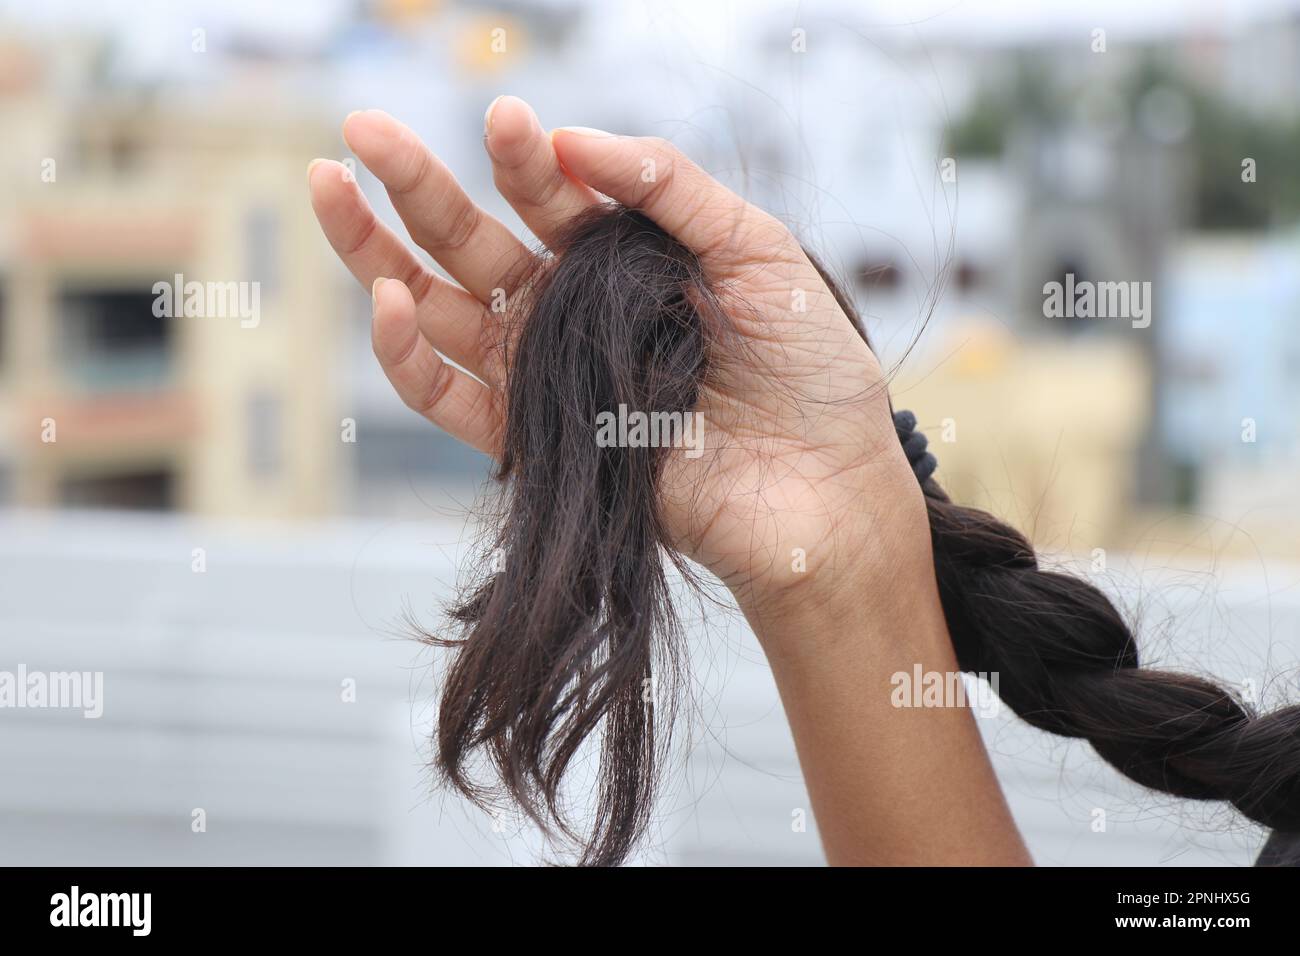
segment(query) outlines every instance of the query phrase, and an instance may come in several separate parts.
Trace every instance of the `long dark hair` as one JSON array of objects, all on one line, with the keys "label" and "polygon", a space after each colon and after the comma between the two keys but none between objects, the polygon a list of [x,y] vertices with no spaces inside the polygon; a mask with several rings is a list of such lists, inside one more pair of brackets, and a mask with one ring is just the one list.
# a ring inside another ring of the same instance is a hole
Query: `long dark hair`
[{"label": "long dark hair", "polygon": [[[522,284],[507,332],[506,422],[499,471],[504,506],[486,544],[482,575],[451,612],[462,633],[430,641],[456,648],[443,686],[437,729],[437,767],[449,783],[483,806],[512,803],[550,834],[576,844],[581,864],[614,865],[626,858],[648,821],[680,697],[680,633],[669,591],[665,558],[690,576],[692,570],[668,545],[657,492],[666,447],[600,447],[593,437],[598,414],[619,408],[688,413],[708,383],[728,331],[727,317],[695,256],[639,212],[606,204],[575,220],[549,260]],[[1143,786],[1185,798],[1228,801],[1250,819],[1280,831],[1300,831],[1300,706],[1258,716],[1231,692],[1199,677],[1140,668],[1135,637],[1108,597],[1083,579],[1043,568],[1026,537],[987,513],[953,503],[932,476],[923,479],[937,580],[960,668],[999,675],[999,695],[1023,720],[1050,733],[1087,740],[1108,763]],[[586,826],[575,826],[560,787],[585,741],[600,728],[598,784]],[[850,299],[818,268],[859,333],[868,337]],[[476,753],[490,759],[492,780],[483,783],[473,765]]]}]

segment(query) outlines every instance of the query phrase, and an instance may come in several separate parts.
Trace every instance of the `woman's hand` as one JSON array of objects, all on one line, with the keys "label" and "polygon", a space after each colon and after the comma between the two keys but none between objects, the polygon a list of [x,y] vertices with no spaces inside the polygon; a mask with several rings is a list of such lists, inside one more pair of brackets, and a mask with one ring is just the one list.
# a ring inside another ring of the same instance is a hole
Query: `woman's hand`
[{"label": "woman's hand", "polygon": [[[795,596],[800,604],[825,601],[874,566],[896,566],[901,548],[928,570],[929,545],[923,500],[893,431],[879,364],[792,235],[780,222],[723,187],[665,141],[573,129],[546,134],[531,109],[518,98],[501,97],[489,108],[484,136],[497,187],[543,244],[551,242],[571,217],[606,196],[642,211],[699,255],[746,345],[722,365],[724,376],[700,400],[706,453],[699,458],[671,455],[661,486],[667,523],[678,548],[726,581],[748,612],[778,610]],[[369,110],[348,116],[343,135],[358,158],[383,182],[412,239],[444,267],[454,284],[425,266],[404,241],[379,222],[344,165],[317,160],[308,171],[313,205],[326,236],[355,276],[374,291],[373,349],[395,389],[408,405],[459,439],[495,456],[503,422],[502,313],[491,308],[529,268],[535,254],[509,229],[474,205],[447,169],[411,131],[384,113]],[[474,375],[468,375],[440,359],[439,352]]]},{"label": "woman's hand", "polygon": [[[767,652],[795,739],[827,856],[831,863],[1028,863],[968,708],[899,709],[891,705],[891,675],[916,668],[950,674],[957,668],[935,583],[924,500],[892,428],[879,364],[787,229],[719,184],[663,141],[561,129],[548,136],[523,101],[503,96],[489,109],[485,139],[498,188],[543,243],[553,241],[568,218],[606,196],[643,211],[699,255],[744,341],[697,409],[704,415],[705,455],[671,455],[660,486],[670,531],[681,550],[713,570],[732,588]],[[533,254],[507,228],[474,206],[447,170],[411,132],[381,112],[362,112],[347,118],[343,135],[359,159],[384,183],[412,238],[447,270],[455,284],[436,275],[372,213],[344,166],[320,160],[308,171],[313,205],[328,239],[358,279],[375,290],[374,349],[393,386],[408,405],[463,441],[496,455],[503,422],[500,314],[490,307],[530,266]],[[469,376],[441,360],[438,351],[474,374]],[[806,553],[806,571],[797,571],[796,548]]]}]

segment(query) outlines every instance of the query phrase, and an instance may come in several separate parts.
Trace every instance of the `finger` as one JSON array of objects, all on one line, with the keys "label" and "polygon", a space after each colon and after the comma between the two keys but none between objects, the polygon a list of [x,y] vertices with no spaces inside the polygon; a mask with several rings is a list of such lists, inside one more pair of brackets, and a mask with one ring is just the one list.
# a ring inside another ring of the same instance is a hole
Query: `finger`
[{"label": "finger", "polygon": [[355,277],[369,289],[380,276],[398,278],[414,295],[418,325],[428,340],[448,358],[493,385],[499,381],[498,357],[491,345],[490,317],[481,303],[463,290],[429,270],[394,232],[377,219],[348,168],[330,160],[315,160],[309,168],[309,186],[313,208],[328,241]]},{"label": "finger", "polygon": [[351,114],[344,122],[343,135],[351,149],[385,186],[395,208],[415,242],[437,260],[458,283],[483,304],[494,299],[494,290],[503,289],[508,294],[534,261],[533,253],[503,224],[486,213],[470,200],[446,166],[406,127],[382,111],[370,110]]},{"label": "finger", "polygon": [[541,126],[533,110],[521,99],[511,96],[500,96],[489,106],[485,119],[484,145],[493,163],[494,181],[500,193],[508,201],[531,231],[546,245],[553,246],[565,223],[600,200],[599,195],[588,186],[569,177],[560,166],[550,139]]},{"label": "finger", "polygon": [[742,199],[699,168],[670,143],[658,138],[618,136],[600,131],[581,128],[560,128],[551,133],[555,151],[563,167],[580,181],[631,208],[639,209],[706,261],[753,258],[756,249],[764,255],[790,252],[791,234],[778,220]]},{"label": "finger", "polygon": [[443,360],[420,332],[415,319],[416,306],[410,291],[400,280],[378,278],[373,289],[374,316],[372,326],[372,342],[375,354],[394,389],[405,404],[454,437],[490,455],[497,456],[500,416],[491,390]]}]

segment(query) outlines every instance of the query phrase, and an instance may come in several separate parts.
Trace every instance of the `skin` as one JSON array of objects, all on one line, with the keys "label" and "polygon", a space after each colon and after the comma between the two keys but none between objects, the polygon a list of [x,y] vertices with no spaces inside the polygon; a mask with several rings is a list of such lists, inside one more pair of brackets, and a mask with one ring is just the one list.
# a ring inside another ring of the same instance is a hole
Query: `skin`
[{"label": "skin", "polygon": [[[547,132],[524,101],[504,95],[488,107],[484,137],[497,188],[545,245],[574,214],[607,197],[641,210],[699,255],[743,342],[698,406],[705,420],[706,455],[671,459],[661,483],[662,506],[676,548],[714,572],[731,589],[766,652],[790,722],[827,858],[833,864],[1029,864],[969,708],[895,708],[889,675],[915,667],[947,673],[958,670],[935,583],[924,500],[892,428],[881,367],[785,226],[722,186],[665,141],[569,127]],[[500,315],[490,308],[496,289],[510,296],[535,255],[510,229],[475,206],[440,160],[408,129],[382,111],[351,113],[342,131],[356,157],[383,183],[413,242],[432,256],[455,281],[436,274],[374,214],[344,165],[315,159],[307,171],[313,207],[327,239],[358,280],[374,291],[374,354],[405,404],[457,438],[495,456],[503,423]],[[806,554],[806,568],[796,571],[795,548]]]}]

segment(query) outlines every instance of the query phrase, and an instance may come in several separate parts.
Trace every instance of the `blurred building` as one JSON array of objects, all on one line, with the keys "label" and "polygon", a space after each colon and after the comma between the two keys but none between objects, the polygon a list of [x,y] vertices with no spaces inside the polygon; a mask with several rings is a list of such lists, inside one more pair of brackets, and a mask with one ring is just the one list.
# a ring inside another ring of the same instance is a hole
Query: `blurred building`
[{"label": "blurred building", "polygon": [[933,375],[910,390],[905,404],[915,410],[940,462],[939,480],[956,500],[1002,515],[1042,547],[1085,553],[1114,539],[1126,522],[1134,490],[1133,450],[1140,440],[1147,407],[1148,371],[1139,352],[1122,341],[1104,338],[1080,341],[1042,339],[1023,341],[996,324],[971,322],[953,325],[939,344],[947,346],[951,358],[940,375]]},{"label": "blurred building", "polygon": [[1215,519],[1242,532],[1237,547],[1289,556],[1299,553],[1300,523],[1296,514],[1294,484],[1300,465],[1300,426],[1296,419],[1300,395],[1300,232],[1294,230],[1269,233],[1198,233],[1181,236],[1170,251],[1167,281],[1172,315],[1177,317],[1176,333],[1167,338],[1161,388],[1161,429],[1167,436],[1177,476],[1177,506]]},{"label": "blurred building", "polygon": [[[0,194],[0,470],[5,503],[20,506],[95,506],[172,509],[217,515],[311,515],[335,509],[340,493],[341,418],[335,380],[341,303],[319,276],[330,267],[305,195],[303,155],[328,154],[335,132],[298,114],[246,99],[189,104],[136,91],[116,91],[96,75],[99,46],[71,44],[57,59],[13,43],[0,52],[0,122],[9,131]],[[156,284],[199,283],[203,292],[188,315],[182,301],[162,302]],[[80,96],[66,95],[70,71]]]},{"label": "blurred building", "polygon": [[[478,134],[483,107],[502,90],[526,94],[547,126],[576,123],[670,138],[730,186],[783,217],[853,290],[903,403],[917,408],[928,428],[955,417],[960,436],[943,458],[948,481],[1011,516],[1047,506],[1102,535],[1142,509],[1245,508],[1255,483],[1225,478],[1233,453],[1214,429],[1189,443],[1191,409],[1223,405],[1223,382],[1238,386],[1278,336],[1245,331],[1286,325],[1285,290],[1238,289],[1235,260],[1265,254],[1267,236],[1296,217],[1285,203],[1300,60],[1300,17],[1281,12],[1239,22],[1204,19],[1158,35],[1112,29],[1104,55],[1093,51],[1088,29],[981,37],[883,28],[871,10],[832,4],[791,22],[786,12],[675,11],[647,28],[633,9],[568,0],[386,0],[296,16],[291,26],[231,18],[204,58],[115,25],[116,40],[8,47],[0,61],[0,116],[11,130],[0,216],[0,502],[21,505],[140,505],[239,516],[351,513],[416,516],[469,503],[488,463],[401,405],[369,353],[367,299],[330,254],[307,205],[301,170],[313,155],[348,159],[335,124],[352,107],[385,107],[422,134],[486,210],[515,226],[518,219],[494,190]],[[1151,280],[1156,291],[1150,328],[1044,317],[1042,285],[1067,273],[1096,281]],[[152,285],[179,275],[207,283],[258,283],[262,318],[252,329],[235,316],[156,318]],[[1184,344],[1199,340],[1206,280],[1238,291],[1235,343],[1216,346],[1221,386],[1199,388]],[[357,179],[383,219],[396,222],[382,188],[362,169]],[[1209,229],[1243,220],[1243,246],[1214,245]],[[1244,188],[1238,166],[1245,152],[1259,159],[1260,183]],[[1249,269],[1296,276],[1285,251]],[[1294,450],[1300,437],[1274,427],[1260,438]],[[188,40],[189,18],[169,26]],[[1185,248],[1203,248],[1193,269]],[[58,440],[40,441],[50,420]]]}]

